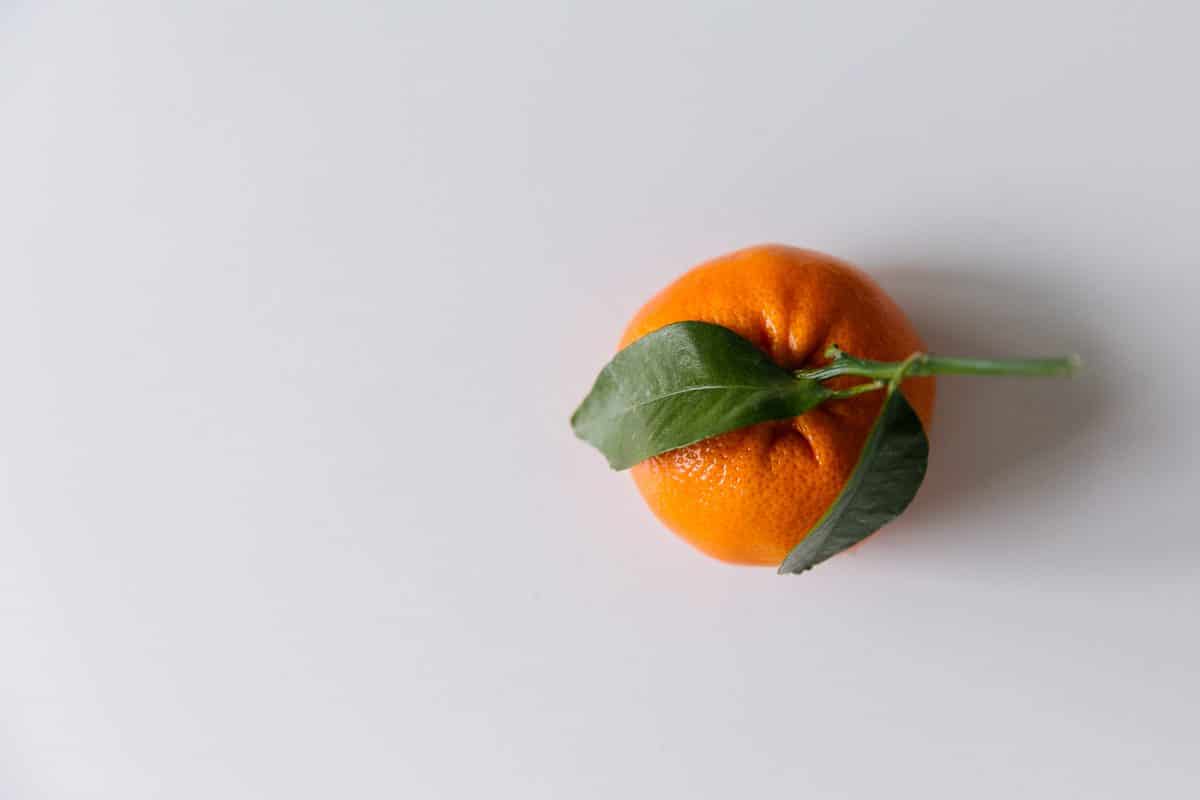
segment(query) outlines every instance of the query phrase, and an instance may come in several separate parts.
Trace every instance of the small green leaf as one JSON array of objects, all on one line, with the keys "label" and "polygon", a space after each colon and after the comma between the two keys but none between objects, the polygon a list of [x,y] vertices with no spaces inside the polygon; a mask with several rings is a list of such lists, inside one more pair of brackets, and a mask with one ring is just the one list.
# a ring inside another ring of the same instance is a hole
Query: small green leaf
[{"label": "small green leaf", "polygon": [[722,326],[693,321],[676,323],[647,334],[619,352],[600,373],[592,389],[570,420],[576,435],[600,449],[614,469],[624,469],[660,453],[759,422],[799,416],[831,396],[831,391],[815,380],[797,377],[773,363],[750,342]]},{"label": "small green leaf", "polygon": [[898,380],[889,385],[886,401],[868,437],[858,462],[845,487],[825,514],[788,555],[778,570],[782,574],[802,572],[863,540],[904,511],[918,491],[926,471],[928,452],[928,442],[921,422],[898,388]]}]

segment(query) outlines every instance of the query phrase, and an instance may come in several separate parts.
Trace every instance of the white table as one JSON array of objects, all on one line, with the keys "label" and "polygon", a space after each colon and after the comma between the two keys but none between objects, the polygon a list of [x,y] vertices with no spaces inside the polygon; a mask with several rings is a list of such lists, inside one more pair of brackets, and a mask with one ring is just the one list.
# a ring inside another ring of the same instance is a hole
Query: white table
[{"label": "white table", "polygon": [[[1196,4],[1103,2],[496,3],[380,2],[17,3],[0,9],[0,635],[0,795],[6,798],[864,798],[1191,798],[1200,793],[1196,712],[1200,706],[1197,302],[1200,298],[1200,127]],[[796,579],[701,558],[655,523],[629,482],[571,436],[567,420],[637,306],[694,262],[765,239],[816,247],[860,263],[897,296],[938,351],[968,355],[1083,354],[1090,370],[1076,382],[943,379],[929,479],[912,510],[871,542]]]}]

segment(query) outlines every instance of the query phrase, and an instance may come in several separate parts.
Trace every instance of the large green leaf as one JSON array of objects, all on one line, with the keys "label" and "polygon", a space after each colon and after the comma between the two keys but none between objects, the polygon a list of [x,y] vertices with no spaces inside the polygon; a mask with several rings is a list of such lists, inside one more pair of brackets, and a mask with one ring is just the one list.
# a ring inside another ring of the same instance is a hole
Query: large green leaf
[{"label": "large green leaf", "polygon": [[649,457],[754,423],[799,416],[831,396],[831,391],[815,380],[798,377],[770,361],[767,356],[742,337],[721,326],[693,321],[672,324],[646,335],[620,351],[600,373],[592,389],[570,420],[574,431],[582,439],[599,448],[614,469],[625,469]]},{"label": "large green leaf", "polygon": [[825,514],[788,555],[778,570],[780,574],[800,573],[863,540],[904,511],[917,492],[925,475],[928,455],[928,442],[921,422],[898,388],[898,381],[889,386],[886,401],[869,435],[854,471],[839,496]]}]

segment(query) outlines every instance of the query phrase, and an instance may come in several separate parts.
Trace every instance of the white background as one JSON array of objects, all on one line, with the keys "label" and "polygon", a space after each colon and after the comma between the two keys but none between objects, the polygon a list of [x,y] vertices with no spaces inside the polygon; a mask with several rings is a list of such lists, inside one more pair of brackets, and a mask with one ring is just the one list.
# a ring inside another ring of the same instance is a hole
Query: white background
[{"label": "white background", "polygon": [[[1200,794],[1197,467],[1200,144],[1198,13],[1193,2],[424,2],[7,2],[0,9],[0,796],[7,798],[880,798],[1192,798]],[[864,265],[902,302],[936,350],[969,355],[1083,354],[1090,370],[1076,382],[944,379],[929,479],[909,514],[868,544],[797,579],[706,560],[658,526],[627,479],[572,437],[566,421],[639,304],[693,263],[766,239],[819,248]]]}]

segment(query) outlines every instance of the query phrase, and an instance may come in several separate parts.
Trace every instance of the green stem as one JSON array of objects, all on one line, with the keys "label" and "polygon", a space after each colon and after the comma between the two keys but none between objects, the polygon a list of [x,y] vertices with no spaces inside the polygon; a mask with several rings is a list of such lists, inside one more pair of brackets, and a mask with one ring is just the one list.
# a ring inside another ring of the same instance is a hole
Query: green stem
[{"label": "green stem", "polygon": [[854,386],[844,390],[840,390],[832,391],[828,398],[832,399],[845,399],[876,390],[882,389],[887,385],[884,381],[878,380]]},{"label": "green stem", "polygon": [[797,377],[821,381],[846,375],[869,378],[879,381],[889,381],[896,378],[902,368],[904,377],[913,377],[939,375],[977,375],[1042,377],[1070,375],[1080,369],[1081,363],[1077,356],[1029,359],[983,359],[946,357],[917,353],[904,362],[883,362],[856,358],[846,355],[834,345],[826,351],[826,356],[833,359],[829,365],[812,369],[795,371]]}]

